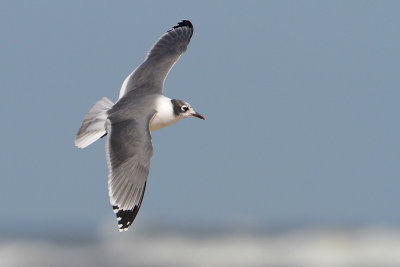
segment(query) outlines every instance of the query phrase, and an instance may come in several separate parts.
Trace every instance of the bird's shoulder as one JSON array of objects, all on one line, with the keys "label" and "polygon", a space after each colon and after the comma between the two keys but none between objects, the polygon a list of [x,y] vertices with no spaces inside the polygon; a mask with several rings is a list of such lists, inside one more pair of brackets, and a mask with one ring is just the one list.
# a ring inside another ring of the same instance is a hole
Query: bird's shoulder
[{"label": "bird's shoulder", "polygon": [[155,105],[158,99],[165,97],[160,94],[150,94],[146,93],[146,90],[135,90],[130,92],[118,100],[116,104],[108,111],[108,117],[112,123],[118,121],[129,120],[142,121],[146,122],[151,119],[155,112]]}]

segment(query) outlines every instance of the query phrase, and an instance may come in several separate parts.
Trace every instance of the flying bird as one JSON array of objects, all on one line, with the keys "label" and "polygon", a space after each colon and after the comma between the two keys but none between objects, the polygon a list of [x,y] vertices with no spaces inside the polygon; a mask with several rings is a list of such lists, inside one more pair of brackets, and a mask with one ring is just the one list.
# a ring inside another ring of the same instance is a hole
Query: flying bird
[{"label": "flying bird", "polygon": [[80,148],[84,148],[102,137],[106,136],[105,154],[109,170],[108,179],[108,189],[110,201],[117,218],[119,230],[127,230],[132,224],[140,208],[143,198],[150,166],[150,159],[153,153],[153,149],[150,132],[169,126],[184,118],[195,117],[205,120],[204,116],[194,110],[190,104],[183,100],[171,99],[163,95],[164,80],[173,66],[186,50],[193,33],[193,24],[188,20],[183,20],[160,37],[149,51],[143,63],[136,68],[124,81],[120,90],[119,97],[115,104],[105,97],[98,101],[89,111],[83,121],[75,139],[75,145]]}]

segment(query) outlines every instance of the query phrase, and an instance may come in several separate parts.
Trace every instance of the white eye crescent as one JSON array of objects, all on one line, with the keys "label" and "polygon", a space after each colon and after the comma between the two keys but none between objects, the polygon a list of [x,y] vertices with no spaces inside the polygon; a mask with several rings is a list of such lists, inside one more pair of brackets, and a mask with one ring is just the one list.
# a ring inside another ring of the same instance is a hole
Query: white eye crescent
[{"label": "white eye crescent", "polygon": [[187,105],[182,105],[181,108],[182,111],[185,112],[189,109]]}]

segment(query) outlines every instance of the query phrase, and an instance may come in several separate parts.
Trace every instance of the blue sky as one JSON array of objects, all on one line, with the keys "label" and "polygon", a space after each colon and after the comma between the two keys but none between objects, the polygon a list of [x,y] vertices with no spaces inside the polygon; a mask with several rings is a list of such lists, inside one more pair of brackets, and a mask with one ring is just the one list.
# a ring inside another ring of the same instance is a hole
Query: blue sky
[{"label": "blue sky", "polygon": [[107,169],[104,153],[104,139],[82,151],[73,146],[73,140],[83,118],[92,105],[103,96],[115,101],[124,78],[143,60],[147,51],[159,36],[182,19],[189,19],[194,23],[195,32],[188,49],[167,77],[164,94],[172,98],[184,99],[205,116],[207,121],[186,120],[168,128],[153,133],[154,154],[146,193],[137,221],[184,225],[272,225],[306,223],[315,224],[399,224],[400,180],[399,74],[400,20],[398,14],[400,4],[395,1],[270,1],[238,2],[204,1],[200,3],[176,2],[88,1],[84,2],[20,1],[3,1],[0,6],[0,63],[2,131],[0,144],[2,148],[0,164],[3,185],[0,189],[0,231],[23,227],[34,229],[72,227],[84,228],[97,227],[105,220],[114,220],[107,193]]}]

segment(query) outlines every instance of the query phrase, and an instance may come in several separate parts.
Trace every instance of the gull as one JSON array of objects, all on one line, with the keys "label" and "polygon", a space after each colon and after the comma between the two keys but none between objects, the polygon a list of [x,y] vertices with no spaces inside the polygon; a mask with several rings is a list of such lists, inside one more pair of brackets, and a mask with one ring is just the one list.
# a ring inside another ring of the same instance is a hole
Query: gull
[{"label": "gull", "polygon": [[150,132],[170,126],[182,119],[191,117],[195,117],[205,120],[204,116],[196,112],[188,102],[176,99],[171,99],[163,95],[164,80],[173,66],[179,59],[181,55],[185,52],[193,34],[193,24],[188,20],[183,20],[160,37],[149,51],[143,63],[136,68],[124,81],[120,90],[119,97],[115,104],[105,97],[98,101],[89,111],[82,123],[75,139],[75,145],[79,148],[84,148],[106,135],[105,155],[109,171],[108,178],[108,190],[110,201],[117,218],[119,230],[127,230],[132,224],[140,208],[143,198],[150,166],[150,159],[153,153],[153,149]]}]

